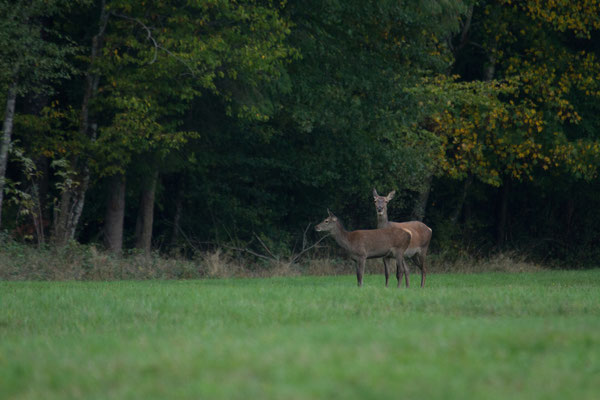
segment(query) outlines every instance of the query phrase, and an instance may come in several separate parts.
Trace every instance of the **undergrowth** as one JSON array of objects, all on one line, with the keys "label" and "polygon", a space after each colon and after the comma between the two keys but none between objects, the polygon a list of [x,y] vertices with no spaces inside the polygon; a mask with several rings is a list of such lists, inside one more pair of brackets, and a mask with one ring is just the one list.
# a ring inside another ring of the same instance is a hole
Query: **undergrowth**
[{"label": "undergrowth", "polygon": [[[281,261],[254,260],[231,251],[219,248],[208,251],[197,252],[192,258],[170,257],[156,253],[147,255],[132,251],[120,256],[113,255],[92,245],[83,245],[73,242],[63,247],[42,246],[36,247],[4,238],[0,244],[0,280],[109,280],[186,279],[287,276],[312,275],[316,276],[353,274],[355,270],[354,263],[350,259],[333,256],[307,256],[292,264]],[[502,253],[486,258],[476,258],[465,255],[451,257],[443,253],[428,255],[428,272],[437,273],[459,272],[468,273],[492,271],[505,272],[519,272],[540,270],[541,266],[527,261],[517,253]],[[383,274],[383,263],[380,258],[367,261],[366,273]],[[418,269],[408,260],[411,273],[418,274]]]}]

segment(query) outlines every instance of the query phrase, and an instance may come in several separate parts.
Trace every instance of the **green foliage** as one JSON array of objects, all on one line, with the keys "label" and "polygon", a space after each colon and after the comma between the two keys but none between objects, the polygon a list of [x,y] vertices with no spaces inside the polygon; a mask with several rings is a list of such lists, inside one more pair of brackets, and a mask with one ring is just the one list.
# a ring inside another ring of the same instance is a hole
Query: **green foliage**
[{"label": "green foliage", "polygon": [[69,9],[69,1],[59,0],[10,1],[2,0],[0,4],[0,57],[0,87],[3,88],[14,81],[18,81],[18,93],[22,95],[28,93],[46,93],[54,91],[54,84],[59,80],[71,77],[77,71],[67,59],[78,51],[76,45],[46,23],[45,19],[50,18]]},{"label": "green foliage", "polygon": [[[437,141],[431,133],[411,126],[420,104],[406,93],[405,88],[418,84],[418,74],[425,70],[448,68],[448,51],[441,41],[435,41],[434,33],[450,35],[454,24],[445,24],[447,15],[456,15],[457,10],[398,5],[389,1],[375,5],[362,2],[289,2],[283,13],[294,23],[289,41],[302,55],[288,66],[293,91],[281,97],[279,110],[268,124],[248,123],[223,129],[218,119],[214,128],[205,133],[210,136],[202,152],[203,156],[215,154],[204,168],[204,182],[218,184],[205,193],[209,215],[204,215],[201,220],[218,218],[216,226],[227,225],[247,238],[255,228],[272,236],[281,236],[279,225],[286,224],[297,236],[309,221],[318,220],[327,207],[352,214],[351,225],[372,226],[374,218],[368,199],[373,186],[418,191],[431,168],[426,159]],[[396,205],[408,206],[410,198],[399,198]],[[204,121],[213,122],[204,114]],[[429,28],[435,32],[423,34]],[[240,171],[252,171],[250,175]]]},{"label": "green foliage", "polygon": [[27,217],[35,219],[40,217],[41,212],[39,198],[39,190],[35,182],[41,175],[34,162],[30,158],[26,156],[23,150],[17,146],[18,142],[12,142],[10,152],[14,163],[20,164],[21,170],[24,176],[24,182],[16,182],[8,179],[4,191],[7,197],[7,204],[16,206],[17,210],[17,220]]},{"label": "green foliage", "polygon": [[[396,190],[398,196],[390,205],[390,220],[409,220],[417,200],[431,191],[424,221],[444,238],[432,248],[492,252],[498,217],[498,188],[510,184],[508,234],[511,245],[535,254],[575,260],[578,265],[592,265],[599,217],[585,210],[596,205],[598,166],[600,162],[600,56],[597,0],[587,0],[580,3],[500,0],[472,1],[425,0],[415,1],[252,1],[208,0],[183,2],[115,0],[108,2],[29,1],[0,1],[0,91],[17,79],[20,85],[14,136],[19,140],[24,156],[40,166],[53,166],[40,179],[49,188],[41,202],[52,203],[64,189],[79,183],[88,166],[91,176],[79,239],[84,242],[97,242],[102,232],[107,178],[121,173],[127,180],[125,237],[133,236],[140,191],[149,174],[159,171],[154,245],[165,251],[188,240],[205,243],[229,242],[260,249],[257,237],[284,255],[301,242],[307,225],[322,218],[327,207],[342,216],[350,228],[374,228],[375,216],[370,197],[373,186],[382,192]],[[6,175],[23,194],[31,190],[21,163],[12,160]],[[91,100],[86,133],[81,100],[89,84],[97,90]],[[556,186],[577,194],[572,203]],[[537,213],[530,204],[543,204],[544,213]],[[474,184],[463,197],[463,181]],[[93,40],[100,46],[97,55],[90,52]],[[108,16],[103,30],[99,15]]]},{"label": "green foliage", "polygon": [[277,9],[252,2],[190,2],[184,7],[173,8],[168,2],[146,2],[116,1],[109,4],[110,20],[101,59],[96,66],[104,78],[97,104],[98,111],[110,117],[99,130],[99,136],[93,147],[93,165],[101,176],[125,172],[134,157],[144,154],[151,160],[164,160],[170,151],[179,149],[190,139],[199,137],[199,124],[188,122],[182,131],[183,117],[190,113],[194,99],[209,94],[218,98],[234,119],[267,120],[273,107],[268,95],[273,83],[283,82],[284,64],[294,53],[294,49],[284,44],[284,40],[289,31],[288,22],[278,15]]},{"label": "green foliage", "polygon": [[[500,125],[505,142],[494,152],[507,160],[504,164],[509,176],[518,179],[527,178],[531,180],[545,171],[569,175],[576,179],[590,180],[597,176],[597,166],[600,159],[600,139],[591,126],[595,126],[595,109],[587,104],[597,104],[600,93],[597,77],[600,72],[598,48],[590,40],[590,33],[598,29],[598,18],[600,7],[595,1],[580,3],[575,11],[560,1],[547,5],[542,2],[531,0],[517,3],[509,1],[483,2],[473,11],[479,16],[477,29],[473,29],[472,40],[482,47],[488,58],[494,64],[495,78],[509,83],[513,88],[511,95],[497,98],[501,103],[496,108],[505,108],[506,112],[499,111],[501,121],[482,119],[488,124]],[[469,131],[478,131],[487,127],[474,125]],[[570,31],[580,38],[573,41]],[[534,171],[536,165],[544,170]],[[583,120],[587,127],[580,127]]]}]

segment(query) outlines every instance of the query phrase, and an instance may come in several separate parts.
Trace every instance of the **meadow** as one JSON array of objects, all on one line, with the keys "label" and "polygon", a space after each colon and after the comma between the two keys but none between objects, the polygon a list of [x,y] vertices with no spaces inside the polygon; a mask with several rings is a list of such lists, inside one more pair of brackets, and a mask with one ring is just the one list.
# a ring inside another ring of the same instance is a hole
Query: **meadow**
[{"label": "meadow", "polygon": [[357,289],[355,276],[254,278],[93,282],[0,282],[0,399],[138,399],[188,398],[221,399],[379,399],[383,398],[506,399],[598,398],[600,384],[600,269],[581,271],[543,271],[524,273],[438,273],[429,275],[426,289],[383,287],[383,274],[366,275],[364,288]]}]

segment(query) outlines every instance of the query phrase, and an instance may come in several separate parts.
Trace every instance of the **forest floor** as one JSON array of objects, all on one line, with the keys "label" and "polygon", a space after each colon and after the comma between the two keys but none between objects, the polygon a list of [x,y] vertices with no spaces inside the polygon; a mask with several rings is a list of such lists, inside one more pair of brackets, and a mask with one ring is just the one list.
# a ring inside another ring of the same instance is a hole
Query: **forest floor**
[{"label": "forest floor", "polygon": [[382,273],[366,275],[364,288],[357,288],[354,275],[186,280],[163,280],[96,282],[0,282],[0,392],[3,399],[207,398],[212,399],[288,399],[471,398],[504,399],[561,398],[596,399],[600,388],[600,270],[563,271],[460,273],[430,273],[425,290],[417,287],[415,278],[411,289],[384,288]]}]

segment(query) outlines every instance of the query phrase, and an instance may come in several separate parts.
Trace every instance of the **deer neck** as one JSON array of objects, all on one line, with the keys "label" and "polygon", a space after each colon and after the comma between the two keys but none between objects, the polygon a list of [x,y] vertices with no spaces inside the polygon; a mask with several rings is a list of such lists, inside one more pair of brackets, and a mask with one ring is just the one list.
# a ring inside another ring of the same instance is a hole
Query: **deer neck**
[{"label": "deer neck", "polygon": [[341,247],[347,251],[352,251],[352,246],[348,237],[348,230],[347,232],[338,220],[335,229],[331,231],[331,234],[336,241]]},{"label": "deer neck", "polygon": [[377,214],[377,227],[380,228],[385,227],[388,223],[389,222],[388,220],[387,211],[382,214],[384,215]]}]

